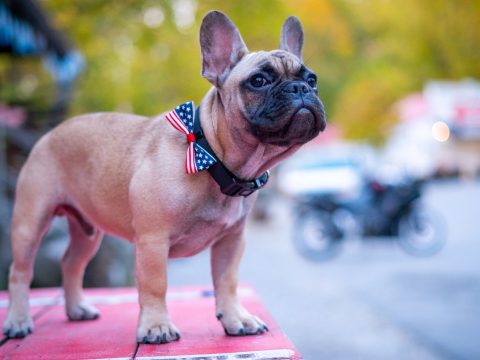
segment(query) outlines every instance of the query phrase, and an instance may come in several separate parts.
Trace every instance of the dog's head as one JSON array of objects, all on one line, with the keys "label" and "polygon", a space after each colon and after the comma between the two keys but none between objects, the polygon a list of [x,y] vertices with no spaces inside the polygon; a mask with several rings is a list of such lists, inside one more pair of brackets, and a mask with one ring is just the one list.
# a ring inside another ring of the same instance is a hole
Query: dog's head
[{"label": "dog's head", "polygon": [[317,94],[317,76],[302,63],[303,33],[302,26],[297,18],[289,17],[283,25],[279,50],[269,51],[249,52],[238,30],[228,17],[216,10],[206,14],[201,27],[200,40],[203,62],[202,75],[216,87],[230,127],[236,136],[240,132],[247,133],[262,143],[286,147],[298,144],[303,144],[312,139],[327,126],[323,105]]}]

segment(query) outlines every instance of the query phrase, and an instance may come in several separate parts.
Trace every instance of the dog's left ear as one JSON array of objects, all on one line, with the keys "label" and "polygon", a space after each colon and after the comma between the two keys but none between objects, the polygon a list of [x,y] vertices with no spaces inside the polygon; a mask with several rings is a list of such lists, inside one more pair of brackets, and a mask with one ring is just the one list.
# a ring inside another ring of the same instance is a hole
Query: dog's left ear
[{"label": "dog's left ear", "polygon": [[303,31],[301,23],[298,18],[294,16],[289,16],[283,25],[281,34],[280,49],[287,51],[297,56],[301,61],[302,57],[302,51],[303,47],[304,37]]},{"label": "dog's left ear", "polygon": [[231,70],[241,59],[244,55],[249,52],[238,30],[231,20],[224,14],[218,11],[211,11],[204,17],[200,31],[200,41],[202,56],[202,76],[211,82],[215,87],[221,87]]}]

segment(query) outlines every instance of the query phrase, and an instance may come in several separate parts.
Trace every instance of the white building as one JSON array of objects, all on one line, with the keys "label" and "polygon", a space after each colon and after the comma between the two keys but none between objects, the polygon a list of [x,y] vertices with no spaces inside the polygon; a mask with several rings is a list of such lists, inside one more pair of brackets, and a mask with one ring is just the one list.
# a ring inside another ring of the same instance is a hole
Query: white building
[{"label": "white building", "polygon": [[434,81],[427,83],[422,93],[413,94],[400,101],[396,105],[400,120],[394,129],[385,147],[385,161],[402,167],[409,173],[416,176],[428,176],[438,173],[454,173],[458,172],[466,176],[474,176],[480,172],[480,82],[472,80],[465,80],[460,82]]}]

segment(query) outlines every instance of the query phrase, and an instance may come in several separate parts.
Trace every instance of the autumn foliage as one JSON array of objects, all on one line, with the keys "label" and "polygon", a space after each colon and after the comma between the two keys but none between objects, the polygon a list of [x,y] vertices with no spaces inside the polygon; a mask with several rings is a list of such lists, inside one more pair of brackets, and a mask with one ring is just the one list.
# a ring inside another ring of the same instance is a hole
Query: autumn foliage
[{"label": "autumn foliage", "polygon": [[[57,28],[62,30],[86,58],[87,68],[79,80],[71,106],[71,114],[99,111],[124,111],[153,115],[187,100],[199,101],[210,84],[200,76],[200,51],[198,41],[198,31],[201,19],[208,10],[217,9],[226,12],[238,26],[250,50],[271,49],[278,47],[281,24],[288,15],[297,15],[305,27],[304,61],[317,72],[319,79],[319,92],[325,103],[329,120],[338,124],[348,138],[367,139],[378,143],[383,139],[396,119],[391,110],[393,103],[407,93],[420,90],[425,82],[431,79],[461,79],[465,77],[480,78],[480,1],[464,0],[294,0],[242,0],[235,1],[153,0],[105,1],[83,0],[46,0],[41,3],[49,12]],[[11,60],[1,56],[0,61],[0,103],[21,99],[33,106],[43,106],[48,100],[49,78],[34,60]],[[30,87],[26,86],[24,77],[30,77]],[[12,82],[12,66],[17,74]]]}]

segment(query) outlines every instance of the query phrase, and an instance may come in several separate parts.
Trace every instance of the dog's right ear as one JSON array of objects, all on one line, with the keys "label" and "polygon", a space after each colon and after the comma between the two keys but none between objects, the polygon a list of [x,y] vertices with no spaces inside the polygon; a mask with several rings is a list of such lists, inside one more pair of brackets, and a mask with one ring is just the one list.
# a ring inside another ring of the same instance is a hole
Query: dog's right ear
[{"label": "dog's right ear", "polygon": [[200,41],[202,56],[202,76],[211,82],[215,87],[221,87],[231,70],[241,59],[244,55],[249,52],[238,30],[231,20],[224,14],[218,11],[211,11],[204,17],[200,31]]}]

